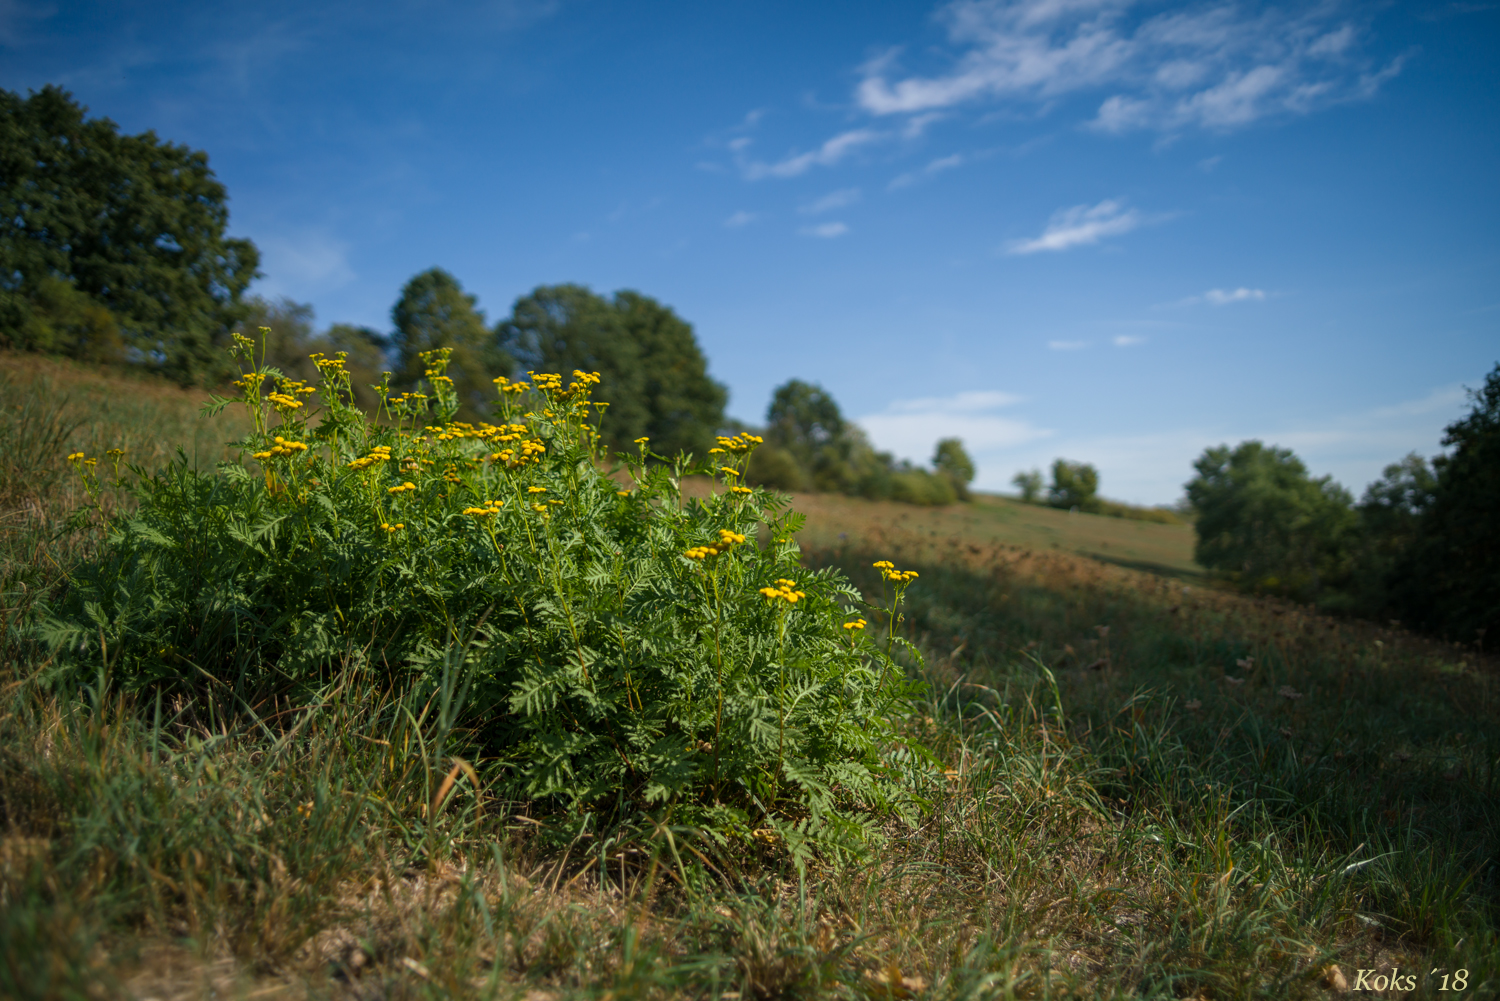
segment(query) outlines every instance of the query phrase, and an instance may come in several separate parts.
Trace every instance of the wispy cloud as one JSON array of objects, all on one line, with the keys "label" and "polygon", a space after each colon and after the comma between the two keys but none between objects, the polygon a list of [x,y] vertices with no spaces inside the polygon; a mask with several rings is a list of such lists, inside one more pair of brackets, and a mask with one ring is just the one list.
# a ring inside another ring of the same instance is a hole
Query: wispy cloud
[{"label": "wispy cloud", "polygon": [[257,291],[269,297],[286,295],[298,299],[314,298],[317,294],[342,287],[357,277],[348,259],[349,244],[322,230],[306,230],[288,234],[270,234],[257,237],[266,276]]},{"label": "wispy cloud", "polygon": [[1054,432],[1034,425],[1022,418],[1002,416],[993,412],[1022,402],[1023,398],[1011,393],[991,390],[962,392],[949,397],[930,397],[892,401],[883,412],[862,416],[856,420],[877,447],[915,462],[930,461],[937,440],[948,437],[959,437],[982,471],[998,463],[995,453],[1052,436]]},{"label": "wispy cloud", "polygon": [[1216,306],[1223,306],[1237,303],[1263,301],[1267,298],[1267,294],[1263,289],[1244,287],[1231,289],[1214,288],[1197,295],[1190,296],[1169,305],[1186,306],[1205,304]]},{"label": "wispy cloud", "polygon": [[1144,336],[1136,335],[1117,335],[1111,340],[1116,347],[1129,347],[1138,345],[1143,343],[1147,340]]},{"label": "wispy cloud", "polygon": [[1050,340],[1048,343],[1048,348],[1056,351],[1073,351],[1080,350],[1087,346],[1087,341],[1074,341]]},{"label": "wispy cloud", "polygon": [[750,144],[742,138],[730,144],[737,157],[740,170],[746,179],[755,180],[766,178],[788,178],[800,176],[816,166],[833,166],[861,147],[886,139],[887,133],[866,128],[844,131],[829,139],[816,149],[808,152],[790,155],[778,161],[768,163],[745,158],[745,151]]},{"label": "wispy cloud", "polygon": [[723,225],[728,228],[740,228],[753,222],[757,218],[756,214],[743,210],[734,212],[731,216],[724,220]]},{"label": "wispy cloud", "polygon": [[963,165],[966,161],[965,156],[959,152],[951,155],[932,160],[918,171],[913,171],[900,175],[892,180],[888,186],[888,190],[893,190],[910,185],[922,179]]},{"label": "wispy cloud", "polygon": [[1254,9],[1211,0],[1153,14],[1137,0],[956,0],[940,9],[953,47],[948,69],[927,75],[901,73],[896,49],[868,63],[854,95],[861,108],[876,115],[922,114],[980,101],[1045,103],[1066,94],[1104,92],[1092,125],[1107,132],[1192,127],[1229,131],[1270,116],[1306,114],[1335,103],[1370,97],[1402,67],[1399,59],[1377,69],[1361,51],[1364,12],[1337,0],[1282,9]]},{"label": "wispy cloud", "polygon": [[805,214],[817,214],[851,205],[859,201],[861,197],[861,190],[857,187],[834,191],[810,203],[800,207],[799,211]]},{"label": "wispy cloud", "polygon": [[1138,210],[1126,208],[1121,200],[1109,199],[1092,206],[1080,205],[1060,210],[1054,214],[1043,232],[1035,238],[1012,241],[1007,248],[1010,254],[1023,255],[1046,251],[1062,251],[1073,247],[1096,244],[1104,238],[1129,232],[1148,221]]},{"label": "wispy cloud", "polygon": [[849,232],[849,228],[844,222],[834,221],[802,228],[798,231],[803,235],[827,239],[835,238],[844,235]]}]

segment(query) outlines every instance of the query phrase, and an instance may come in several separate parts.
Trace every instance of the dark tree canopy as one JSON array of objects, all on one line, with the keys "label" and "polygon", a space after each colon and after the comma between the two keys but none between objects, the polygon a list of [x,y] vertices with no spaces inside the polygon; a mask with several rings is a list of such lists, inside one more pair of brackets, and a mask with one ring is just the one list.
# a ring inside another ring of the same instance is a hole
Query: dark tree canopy
[{"label": "dark tree canopy", "polygon": [[426,368],[420,357],[422,352],[443,348],[452,349],[448,371],[460,399],[461,414],[470,419],[487,416],[498,394],[492,380],[512,373],[515,361],[499,344],[494,332],[487,327],[475,297],[466,293],[455,277],[440,268],[433,268],[409,279],[392,311],[397,365],[396,384],[409,388],[418,386],[424,379]]},{"label": "dark tree canopy", "polygon": [[975,475],[975,467],[960,438],[945,438],[937,442],[932,462],[934,469],[952,482],[955,492],[960,499],[967,499],[969,486]]},{"label": "dark tree canopy", "polygon": [[1434,461],[1436,484],[1421,483],[1412,493],[1423,502],[1412,543],[1398,561],[1392,578],[1393,609],[1412,625],[1464,642],[1480,641],[1491,651],[1500,637],[1500,502],[1500,367],[1497,363],[1480,390],[1470,392],[1472,412],[1447,427],[1443,444],[1454,451]]},{"label": "dark tree canopy", "polygon": [[1205,567],[1229,573],[1245,585],[1305,598],[1314,598],[1327,586],[1342,583],[1349,573],[1348,556],[1358,522],[1348,492],[1328,477],[1313,479],[1302,462],[1290,450],[1264,446],[1260,441],[1245,441],[1232,450],[1227,446],[1210,447],[1194,464],[1199,474],[1186,485],[1187,495],[1197,514],[1195,559]]},{"label": "dark tree canopy", "polygon": [[78,322],[85,305],[62,303],[53,283],[63,282],[111,314],[119,340],[137,359],[184,383],[213,379],[222,368],[215,341],[244,315],[241,296],[256,273],[259,252],[248,240],[227,238],[227,194],[210,169],[206,153],[159,139],[152,131],[128,137],[109,118],[86,119],[86,109],[60,88],[48,86],[26,98],[0,90],[0,337],[16,347],[92,355],[111,340],[102,318]]},{"label": "dark tree canopy", "polygon": [[594,397],[609,404],[602,425],[607,447],[625,451],[637,437],[650,437],[652,450],[664,456],[687,450],[702,456],[712,444],[713,435],[723,426],[727,390],[708,376],[706,363],[691,326],[665,305],[634,291],[619,291],[611,301],[576,283],[541,287],[516,302],[509,319],[500,324],[501,341],[525,370],[561,374],[567,381],[574,370],[600,373],[602,379]]}]

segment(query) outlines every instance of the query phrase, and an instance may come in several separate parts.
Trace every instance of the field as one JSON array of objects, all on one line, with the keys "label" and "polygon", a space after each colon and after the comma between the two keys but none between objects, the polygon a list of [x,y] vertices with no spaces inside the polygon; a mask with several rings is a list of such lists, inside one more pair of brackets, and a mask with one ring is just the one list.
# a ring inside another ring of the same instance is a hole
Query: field
[{"label": "field", "polygon": [[906,664],[928,687],[900,723],[904,740],[930,747],[940,767],[916,824],[887,823],[885,845],[853,865],[823,858],[799,872],[775,847],[728,852],[665,819],[652,837],[628,844],[544,848],[522,810],[487,798],[484,760],[463,771],[441,713],[345,676],[319,704],[278,706],[251,721],[231,705],[138,704],[107,687],[64,695],[40,682],[47,660],[20,632],[38,594],[53,593],[102,540],[100,524],[67,519],[78,499],[62,455],[122,445],[148,465],[172,460],[177,442],[199,464],[221,459],[223,436],[195,419],[203,395],[27,358],[0,357],[4,662],[0,694],[0,995],[22,998],[772,998],[1319,998],[1356,988],[1387,997],[1494,997],[1500,990],[1500,691],[1494,658],[1373,624],[1340,620],[1211,588],[1191,562],[1191,528],[1070,514],[984,497],[972,505],[932,510],[828,496],[798,496],[805,565],[839,567],[878,604],[877,559],[920,571],[899,630],[922,655]]}]

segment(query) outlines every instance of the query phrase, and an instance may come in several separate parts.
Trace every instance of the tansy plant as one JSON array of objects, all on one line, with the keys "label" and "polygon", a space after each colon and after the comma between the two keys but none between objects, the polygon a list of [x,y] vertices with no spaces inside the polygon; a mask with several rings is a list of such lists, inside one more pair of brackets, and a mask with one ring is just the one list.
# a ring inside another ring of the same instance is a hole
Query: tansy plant
[{"label": "tansy plant", "polygon": [[[207,686],[246,708],[289,699],[307,702],[350,671],[372,676],[377,684],[452,697],[462,727],[487,761],[486,788],[564,837],[663,823],[687,824],[748,846],[772,840],[792,852],[862,850],[880,815],[916,807],[901,776],[923,766],[921,753],[895,740],[891,726],[913,692],[904,672],[863,632],[862,597],[837,572],[802,570],[786,499],[740,483],[758,437],[721,437],[705,467],[653,455],[646,440],[611,473],[598,449],[602,407],[589,399],[599,376],[582,372],[497,380],[493,423],[460,423],[445,351],[429,352],[422,390],[396,393],[385,379],[376,420],[355,409],[343,357],[314,357],[321,379],[309,387],[255,361],[252,342],[235,335],[238,400],[217,400],[208,414],[238,401],[252,417],[241,460],[201,473],[181,462],[135,482],[136,511],[115,520],[100,558],[80,568],[41,626],[60,676],[82,684],[192,693]],[[684,501],[679,479],[693,472],[714,476],[720,488],[701,500]]]}]

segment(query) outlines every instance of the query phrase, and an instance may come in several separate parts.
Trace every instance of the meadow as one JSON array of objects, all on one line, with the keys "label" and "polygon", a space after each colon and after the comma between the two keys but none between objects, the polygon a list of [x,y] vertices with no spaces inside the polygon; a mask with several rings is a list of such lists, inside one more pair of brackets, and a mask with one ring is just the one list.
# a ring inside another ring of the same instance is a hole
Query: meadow
[{"label": "meadow", "polygon": [[[85,496],[65,456],[123,447],[144,466],[162,465],[181,442],[188,462],[210,467],[244,425],[209,424],[196,416],[206,396],[85,368],[0,355],[0,560],[3,560],[4,663],[0,703],[0,994],[19,998],[339,997],[1322,998],[1356,987],[1382,997],[1495,996],[1500,991],[1500,688],[1494,658],[1374,623],[1335,619],[1214,588],[1192,564],[1190,527],[1105,519],[979,497],[974,504],[929,509],[825,495],[798,496],[802,566],[840,569],[868,598],[872,621],[911,646],[898,660],[922,684],[891,717],[889,743],[927,749],[932,767],[911,776],[921,809],[883,819],[871,851],[858,859],[830,853],[796,861],[774,832],[742,845],[715,840],[667,813],[618,843],[554,841],[523,804],[498,793],[497,775],[458,726],[442,692],[420,696],[351,668],[328,677],[315,698],[250,710],[211,687],[198,703],[99,684],[69,689],[43,683],[49,656],[24,629],[39,596],[58,596],[79,563],[102,552],[104,522],[131,499],[106,493],[99,513],[76,515]],[[877,619],[888,584],[872,565],[886,559],[918,572],[895,624]]]}]

